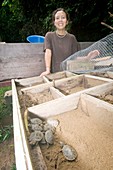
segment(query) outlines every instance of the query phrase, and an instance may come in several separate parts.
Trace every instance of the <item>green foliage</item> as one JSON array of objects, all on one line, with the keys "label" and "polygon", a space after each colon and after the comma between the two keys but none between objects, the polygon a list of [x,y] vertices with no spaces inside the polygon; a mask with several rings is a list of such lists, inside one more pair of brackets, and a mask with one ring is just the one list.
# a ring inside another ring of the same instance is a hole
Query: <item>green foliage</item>
[{"label": "green foliage", "polygon": [[11,115],[11,111],[8,106],[7,106],[5,102],[4,95],[6,91],[11,90],[11,89],[10,85],[9,87],[4,87],[0,88],[0,143],[10,138],[12,133],[12,130],[13,126],[11,125],[3,126],[2,123],[3,118],[5,118],[7,114],[8,115],[10,116]]},{"label": "green foliage", "polygon": [[0,88],[0,121],[4,116],[8,115],[12,114],[11,113],[7,105],[6,104],[4,97],[5,92],[12,89],[11,88],[9,85],[8,87],[4,87]]},{"label": "green foliage", "polygon": [[113,19],[110,18],[108,12],[112,12],[112,0],[105,1],[101,0],[94,0],[92,4],[92,0],[75,0],[77,1],[71,0],[59,0],[61,1],[52,0],[48,1],[46,0],[3,0],[2,5],[0,11],[0,19],[1,23],[0,28],[0,34],[2,41],[11,42],[26,42],[26,37],[29,35],[34,34],[45,35],[46,32],[54,29],[51,20],[52,11],[59,7],[63,7],[69,12],[70,16],[70,25],[67,29],[81,39],[79,40],[85,41],[89,40],[90,37],[90,41],[95,40],[101,38],[100,36],[102,36],[111,33],[111,30],[108,29],[101,25],[102,20],[103,21],[108,22],[112,27],[113,23]]},{"label": "green foliage", "polygon": [[16,166],[17,165],[13,164],[11,170],[16,170]]},{"label": "green foliage", "polygon": [[12,125],[8,125],[8,126],[1,127],[0,132],[0,143],[3,142],[11,137],[12,133],[13,126]]},{"label": "green foliage", "polygon": [[21,38],[21,37],[20,33],[19,33],[24,23],[23,23],[24,21],[24,17],[22,13],[21,6],[19,4],[18,0],[4,0],[2,4],[2,8],[0,10],[0,19],[1,23],[0,30],[1,30],[0,32],[0,36],[2,40],[2,41],[9,42],[19,42]]}]

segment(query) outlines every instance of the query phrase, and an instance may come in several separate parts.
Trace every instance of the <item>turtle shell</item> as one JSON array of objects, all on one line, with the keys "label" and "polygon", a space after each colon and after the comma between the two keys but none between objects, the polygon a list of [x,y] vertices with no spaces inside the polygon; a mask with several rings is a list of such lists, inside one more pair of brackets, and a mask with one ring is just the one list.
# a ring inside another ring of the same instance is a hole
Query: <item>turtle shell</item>
[{"label": "turtle shell", "polygon": [[47,130],[45,133],[45,139],[48,144],[53,144],[54,142],[54,136],[52,130]]},{"label": "turtle shell", "polygon": [[41,119],[37,118],[31,118],[30,121],[32,124],[38,124],[39,125],[43,123],[43,121]]},{"label": "turtle shell", "polygon": [[72,146],[68,145],[64,145],[62,148],[62,151],[64,156],[67,160],[72,161],[76,159],[77,157],[77,152],[76,151]]},{"label": "turtle shell", "polygon": [[29,137],[30,144],[37,144],[35,143],[41,141],[43,137],[43,133],[40,131],[35,131],[31,133]]},{"label": "turtle shell", "polygon": [[55,131],[55,127],[54,127],[51,125],[47,123],[44,125],[44,131],[47,132],[45,131],[50,130],[54,133]]},{"label": "turtle shell", "polygon": [[42,131],[43,130],[42,126],[41,126],[38,124],[31,124],[31,127],[32,131]]}]

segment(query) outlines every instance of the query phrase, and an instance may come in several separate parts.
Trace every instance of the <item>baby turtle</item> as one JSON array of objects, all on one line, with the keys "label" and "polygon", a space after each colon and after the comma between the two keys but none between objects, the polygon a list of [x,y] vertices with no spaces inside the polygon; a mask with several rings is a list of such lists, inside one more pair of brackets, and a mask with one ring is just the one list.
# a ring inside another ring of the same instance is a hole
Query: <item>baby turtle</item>
[{"label": "baby turtle", "polygon": [[44,122],[40,119],[38,118],[31,118],[30,121],[32,124],[36,124],[40,125]]},{"label": "baby turtle", "polygon": [[41,125],[37,124],[31,124],[30,126],[32,131],[42,131],[43,129]]},{"label": "baby turtle", "polygon": [[31,133],[29,137],[29,141],[31,145],[35,145],[37,142],[41,141],[43,137],[43,133],[40,131],[35,131]]},{"label": "baby turtle", "polygon": [[43,135],[43,137],[40,142],[40,144],[47,144],[46,140],[45,139],[45,135]]},{"label": "baby turtle", "polygon": [[54,142],[54,136],[52,130],[47,130],[45,133],[45,139],[47,143],[48,146],[53,144]]},{"label": "baby turtle", "polygon": [[76,159],[78,154],[77,153],[75,149],[71,146],[66,144],[63,144],[62,148],[62,152],[64,156],[68,161],[72,161]]},{"label": "baby turtle", "polygon": [[44,131],[47,132],[45,131],[50,130],[54,133],[55,133],[55,127],[54,127],[51,125],[47,123],[44,125]]}]

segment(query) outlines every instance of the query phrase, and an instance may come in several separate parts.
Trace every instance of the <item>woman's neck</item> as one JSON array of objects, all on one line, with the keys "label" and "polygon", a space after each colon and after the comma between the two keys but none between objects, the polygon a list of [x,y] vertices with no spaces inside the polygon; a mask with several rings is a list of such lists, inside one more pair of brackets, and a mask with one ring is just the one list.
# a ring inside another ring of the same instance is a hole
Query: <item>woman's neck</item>
[{"label": "woman's neck", "polygon": [[61,35],[62,36],[67,34],[67,31],[65,30],[56,30],[56,33],[57,35]]}]

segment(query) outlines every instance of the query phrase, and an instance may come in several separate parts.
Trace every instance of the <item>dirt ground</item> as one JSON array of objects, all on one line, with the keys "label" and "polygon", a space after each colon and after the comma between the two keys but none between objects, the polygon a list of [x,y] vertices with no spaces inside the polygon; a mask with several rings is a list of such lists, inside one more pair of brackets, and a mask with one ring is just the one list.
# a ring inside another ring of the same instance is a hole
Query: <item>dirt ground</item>
[{"label": "dirt ground", "polygon": [[8,140],[3,142],[3,143],[0,144],[0,170],[12,170],[10,169],[14,166],[12,165],[15,164],[14,151],[14,145],[13,138],[12,138]]},{"label": "dirt ground", "polygon": [[[0,170],[12,170],[12,168],[15,163],[14,147],[14,144],[13,131],[12,134],[10,138],[5,141],[1,143],[0,144]],[[5,119],[2,120],[2,125],[6,126],[12,124],[12,116],[6,116]]]}]

